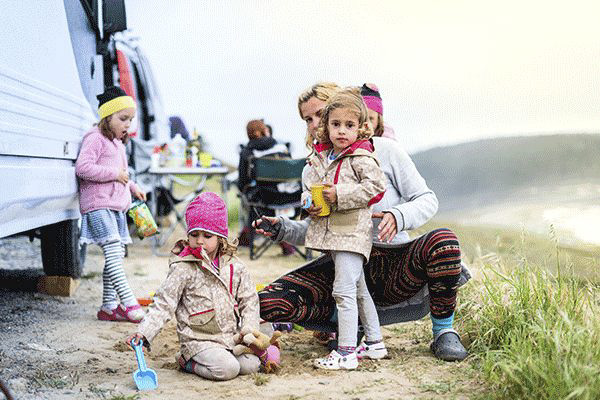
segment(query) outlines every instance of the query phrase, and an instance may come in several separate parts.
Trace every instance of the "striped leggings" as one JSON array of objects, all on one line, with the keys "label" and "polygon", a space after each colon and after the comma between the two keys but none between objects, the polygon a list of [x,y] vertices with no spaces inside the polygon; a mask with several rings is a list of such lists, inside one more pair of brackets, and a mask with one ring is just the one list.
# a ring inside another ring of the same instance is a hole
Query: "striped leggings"
[{"label": "striped leggings", "polygon": [[[376,306],[387,306],[394,305],[409,299],[427,284],[430,295],[430,314],[437,318],[445,318],[453,314],[456,304],[456,295],[461,269],[461,252],[457,237],[451,230],[443,228],[434,230],[412,241],[395,248],[372,248],[369,262],[364,267],[366,284]],[[304,268],[290,272],[269,285],[259,293],[261,319],[273,322],[316,323],[327,321],[332,317],[336,306],[332,293],[334,277],[333,263],[329,260],[330,265],[312,268]]]},{"label": "striped leggings", "polygon": [[138,303],[128,283],[123,267],[123,260],[125,253],[125,246],[118,241],[114,241],[101,245],[105,259],[105,266],[103,272],[103,295],[102,302],[107,308],[112,309],[118,305],[119,299],[126,307]]}]

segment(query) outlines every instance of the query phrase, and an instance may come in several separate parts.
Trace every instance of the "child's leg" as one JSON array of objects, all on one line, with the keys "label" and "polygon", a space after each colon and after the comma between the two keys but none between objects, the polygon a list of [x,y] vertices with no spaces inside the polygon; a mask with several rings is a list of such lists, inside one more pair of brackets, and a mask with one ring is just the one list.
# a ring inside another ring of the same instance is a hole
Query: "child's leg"
[{"label": "child's leg", "polygon": [[365,341],[357,348],[356,352],[359,359],[365,358],[376,359],[381,359],[387,356],[388,352],[383,342],[378,315],[372,298],[368,290],[365,280],[363,271],[358,283],[358,291],[357,296],[359,313],[365,332]]},{"label": "child's leg", "polygon": [[356,346],[357,338],[358,317],[357,296],[357,284],[363,272],[363,256],[357,253],[345,252],[337,252],[333,251],[332,255],[335,265],[335,277],[333,287],[333,296],[336,301],[338,312],[338,351],[340,354],[353,352]]},{"label": "child's leg", "polygon": [[185,371],[195,374],[203,378],[211,380],[223,381],[232,379],[238,376],[240,372],[240,363],[230,351],[222,348],[211,348],[200,352],[182,366]]},{"label": "child's leg", "polygon": [[[116,309],[119,303],[117,293],[105,268],[103,272],[103,291],[102,304],[101,308],[107,311],[110,311]],[[125,245],[121,243],[121,259],[123,259],[125,254]]]},{"label": "child's leg", "polygon": [[325,369],[339,370],[340,369],[352,370],[358,368],[358,358],[356,352],[358,320],[357,293],[357,284],[363,270],[363,256],[356,253],[331,251],[335,266],[335,276],[332,294],[336,302],[338,313],[338,346],[337,351],[333,350],[327,357],[315,360],[315,367]]},{"label": "child's leg", "polygon": [[365,282],[364,271],[361,270],[361,274],[358,282],[357,293],[358,312],[363,326],[365,330],[365,341],[370,344],[380,342],[384,339],[381,332],[379,320],[376,308]]},{"label": "child's leg", "polygon": [[122,266],[123,254],[123,248],[120,242],[116,241],[114,242],[106,243],[101,246],[103,250],[105,258],[105,266],[103,276],[103,280],[108,280],[112,285],[113,289],[118,295],[122,303],[127,307],[132,306],[137,304],[137,301],[129,285]]},{"label": "child's leg", "polygon": [[103,272],[103,289],[102,304],[101,308],[107,311],[114,310],[118,306],[119,302],[116,290],[115,290],[109,277],[105,269]]}]

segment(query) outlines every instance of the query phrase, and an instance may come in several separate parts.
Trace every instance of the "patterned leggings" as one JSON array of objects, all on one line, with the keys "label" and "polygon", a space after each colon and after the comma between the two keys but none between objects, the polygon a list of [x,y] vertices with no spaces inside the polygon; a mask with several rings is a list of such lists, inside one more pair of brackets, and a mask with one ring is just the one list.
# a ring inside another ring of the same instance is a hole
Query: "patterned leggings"
[{"label": "patterned leggings", "polygon": [[[461,252],[457,237],[451,230],[443,228],[434,230],[412,241],[395,248],[372,248],[369,262],[364,266],[366,283],[376,306],[388,306],[397,304],[410,298],[418,292],[424,285],[428,285],[430,296],[430,313],[437,318],[447,318],[453,313],[456,305],[456,295],[461,268]],[[272,283],[259,292],[261,319],[273,322],[316,323],[328,321],[333,315],[336,306],[332,294],[334,275],[333,263],[329,257],[314,260],[315,266],[292,271]],[[317,263],[329,265],[316,266]]]}]

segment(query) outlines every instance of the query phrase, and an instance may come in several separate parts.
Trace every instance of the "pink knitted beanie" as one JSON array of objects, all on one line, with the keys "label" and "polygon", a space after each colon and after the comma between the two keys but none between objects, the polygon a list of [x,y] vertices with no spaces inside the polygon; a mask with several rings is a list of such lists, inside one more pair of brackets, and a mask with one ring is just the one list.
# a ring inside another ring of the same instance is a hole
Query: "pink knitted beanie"
[{"label": "pink knitted beanie", "polygon": [[210,192],[203,192],[194,199],[187,207],[185,212],[185,216],[187,227],[187,233],[197,230],[203,230],[225,238],[228,236],[228,221],[227,210],[224,202],[216,193]]},{"label": "pink knitted beanie", "polygon": [[368,109],[378,112],[379,114],[383,114],[383,106],[381,97],[378,88],[375,84],[369,83],[363,85],[361,89],[361,94],[364,101]]}]

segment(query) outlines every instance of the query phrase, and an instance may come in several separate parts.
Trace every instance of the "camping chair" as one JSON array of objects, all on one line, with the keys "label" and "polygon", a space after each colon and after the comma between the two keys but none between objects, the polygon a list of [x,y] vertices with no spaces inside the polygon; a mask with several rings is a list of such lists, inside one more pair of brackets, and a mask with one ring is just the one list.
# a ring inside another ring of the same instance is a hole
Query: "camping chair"
[{"label": "camping chair", "polygon": [[[258,158],[252,157],[249,162],[250,166],[249,171],[253,180],[252,185],[240,194],[242,207],[247,217],[245,223],[249,230],[250,260],[258,259],[274,242],[265,237],[260,244],[255,245],[256,234],[251,224],[254,219],[263,215],[272,216],[287,215],[295,219],[301,212],[301,183],[302,173],[305,163],[305,159],[296,159],[268,156]],[[307,257],[306,252],[300,251],[297,246],[291,246],[303,257]]]}]

